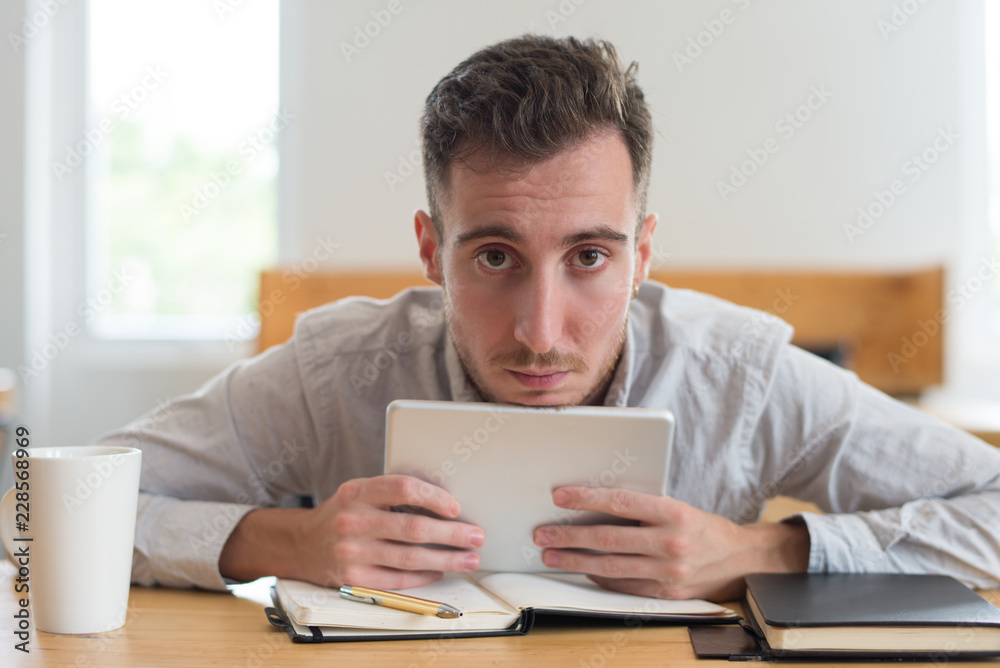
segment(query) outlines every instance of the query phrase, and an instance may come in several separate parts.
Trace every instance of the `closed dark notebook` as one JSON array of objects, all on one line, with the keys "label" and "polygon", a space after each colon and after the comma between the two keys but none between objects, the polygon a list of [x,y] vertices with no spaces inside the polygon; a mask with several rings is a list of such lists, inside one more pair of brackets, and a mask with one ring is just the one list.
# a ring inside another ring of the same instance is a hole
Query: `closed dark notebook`
[{"label": "closed dark notebook", "polygon": [[957,656],[970,653],[979,656],[1000,656],[1000,610],[953,578],[945,576],[896,574],[752,574],[747,577],[747,616],[764,637],[773,656],[809,653],[868,653],[882,656],[942,653]]}]

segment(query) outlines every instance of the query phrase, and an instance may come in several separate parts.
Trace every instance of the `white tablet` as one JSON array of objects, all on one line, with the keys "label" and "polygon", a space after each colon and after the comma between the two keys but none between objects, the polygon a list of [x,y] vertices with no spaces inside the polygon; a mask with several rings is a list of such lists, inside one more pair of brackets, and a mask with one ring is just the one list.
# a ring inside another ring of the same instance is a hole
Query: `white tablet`
[{"label": "white tablet", "polygon": [[559,508],[552,503],[551,492],[559,486],[570,485],[623,488],[658,495],[665,494],[674,427],[672,412],[660,409],[599,407],[532,408],[499,404],[395,400],[387,408],[385,472],[411,475],[445,488],[459,501],[463,510],[458,519],[482,526],[487,541],[479,551],[482,570],[535,572],[551,570],[541,562],[541,551],[532,540],[534,528],[548,524],[629,523],[616,517]]}]

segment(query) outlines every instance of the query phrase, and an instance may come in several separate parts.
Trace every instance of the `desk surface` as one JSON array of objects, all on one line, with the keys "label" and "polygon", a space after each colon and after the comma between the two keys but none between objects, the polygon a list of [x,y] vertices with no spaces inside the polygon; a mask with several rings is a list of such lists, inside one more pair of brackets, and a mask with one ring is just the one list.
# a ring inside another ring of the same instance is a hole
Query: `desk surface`
[{"label": "desk surface", "polygon": [[[14,650],[12,632],[3,630],[0,665],[16,668],[24,666],[100,666],[109,668],[145,666],[237,666],[253,668],[289,664],[303,667],[340,665],[432,667],[496,665],[598,667],[659,665],[702,666],[714,664],[694,658],[685,626],[649,625],[639,628],[596,620],[543,620],[527,636],[386,642],[297,644],[267,622],[263,612],[266,588],[257,583],[236,588],[236,594],[132,587],[126,627],[99,635],[58,635],[32,631],[28,654]],[[12,565],[3,560],[0,565],[0,616],[5,619],[2,629],[12,629],[11,615],[15,608]],[[1000,589],[982,592],[993,604],[1000,604]],[[962,666],[999,664],[962,662]],[[815,668],[818,663],[802,664]]]}]

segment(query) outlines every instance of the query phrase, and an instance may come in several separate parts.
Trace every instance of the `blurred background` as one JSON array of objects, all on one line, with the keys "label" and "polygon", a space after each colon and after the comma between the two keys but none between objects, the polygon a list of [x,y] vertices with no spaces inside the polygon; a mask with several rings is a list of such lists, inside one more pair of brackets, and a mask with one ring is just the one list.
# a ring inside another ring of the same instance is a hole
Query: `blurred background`
[{"label": "blurred background", "polygon": [[426,205],[416,131],[423,100],[437,80],[479,47],[527,32],[612,40],[624,61],[636,60],[657,130],[649,206],[661,216],[654,243],[656,269],[908,270],[944,266],[947,328],[944,384],[929,393],[945,401],[1000,402],[1000,179],[1000,105],[1000,3],[981,0],[840,0],[534,1],[380,0],[348,3],[304,0],[28,0],[0,4],[0,365],[13,371],[0,379],[0,417],[30,426],[34,445],[80,445],[199,385],[231,363],[254,353],[259,271],[280,265],[303,275],[322,269],[419,270],[411,214]]}]

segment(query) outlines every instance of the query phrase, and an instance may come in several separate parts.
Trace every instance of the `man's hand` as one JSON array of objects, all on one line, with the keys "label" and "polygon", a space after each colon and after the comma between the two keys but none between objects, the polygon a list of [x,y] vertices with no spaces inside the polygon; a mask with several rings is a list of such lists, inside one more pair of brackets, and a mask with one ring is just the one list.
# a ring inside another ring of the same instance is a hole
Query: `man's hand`
[{"label": "man's hand", "polygon": [[[481,528],[469,524],[390,510],[397,506],[417,506],[444,518],[455,518],[460,511],[458,502],[442,488],[409,476],[389,475],[347,481],[328,499],[312,510],[262,509],[251,512],[239,523],[224,548],[220,561],[220,572],[225,576],[238,579],[249,579],[269,574],[304,580],[327,586],[354,584],[386,589],[406,588],[427,584],[441,577],[444,572],[474,571],[479,567],[479,556],[473,551],[484,543],[485,538]],[[427,542],[459,549],[438,549],[421,546]]]},{"label": "man's hand", "polygon": [[[639,526],[598,525],[588,526],[540,526],[534,533],[535,544],[545,549],[541,558],[546,565],[568,571],[584,573],[601,586],[623,592],[669,599],[703,598],[717,601],[732,600],[742,595],[745,587],[743,576],[752,572],[803,572],[808,565],[809,537],[805,526],[785,524],[738,525],[723,517],[697,509],[675,499],[610,488],[563,487],[552,492],[555,504],[563,508],[596,511],[641,522]],[[611,554],[593,554],[565,548],[583,548]]]}]

